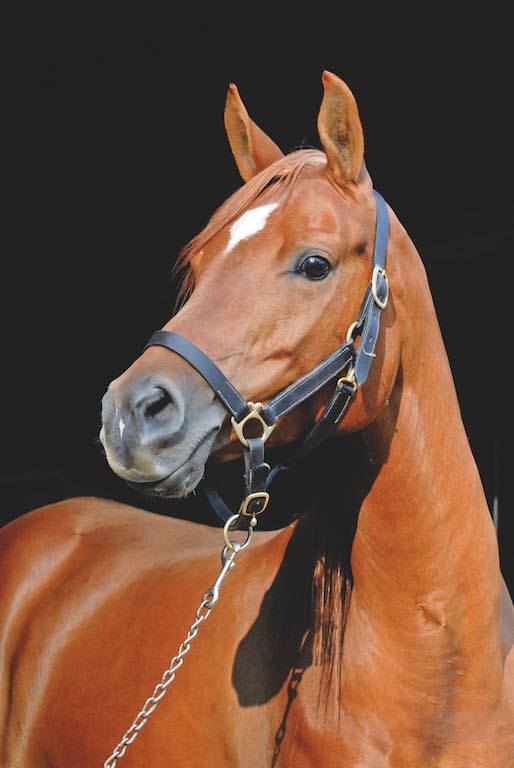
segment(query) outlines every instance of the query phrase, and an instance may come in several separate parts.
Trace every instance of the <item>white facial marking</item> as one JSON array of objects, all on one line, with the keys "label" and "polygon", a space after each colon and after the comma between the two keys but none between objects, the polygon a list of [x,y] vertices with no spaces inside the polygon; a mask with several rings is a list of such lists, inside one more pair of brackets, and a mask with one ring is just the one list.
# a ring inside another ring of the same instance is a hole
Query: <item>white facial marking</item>
[{"label": "white facial marking", "polygon": [[124,429],[125,429],[125,424],[123,420],[123,419],[120,418],[119,422],[119,426],[120,438],[122,438]]},{"label": "white facial marking", "polygon": [[226,254],[235,247],[238,243],[263,229],[267,219],[271,212],[277,208],[278,203],[270,203],[245,212],[242,216],[233,223],[230,230],[230,235],[228,243],[225,249]]}]

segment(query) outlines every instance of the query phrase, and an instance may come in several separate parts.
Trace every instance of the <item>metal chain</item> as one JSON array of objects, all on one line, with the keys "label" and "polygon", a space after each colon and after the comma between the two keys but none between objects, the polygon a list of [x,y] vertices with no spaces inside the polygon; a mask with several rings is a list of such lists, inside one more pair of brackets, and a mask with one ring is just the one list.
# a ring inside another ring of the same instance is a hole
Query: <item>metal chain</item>
[{"label": "metal chain", "polygon": [[229,540],[229,530],[232,524],[238,519],[240,515],[233,515],[224,526],[224,539],[226,543],[221,553],[222,566],[219,574],[213,585],[203,596],[197,611],[195,620],[188,631],[186,638],[179,647],[178,651],[163,674],[161,680],[154,689],[152,694],[146,701],[130,727],[126,732],[109,757],[103,764],[103,768],[115,768],[119,759],[124,756],[128,747],[135,739],[146,722],[168,690],[168,687],[175,678],[176,671],[182,666],[185,655],[189,652],[191,641],[197,636],[200,625],[207,619],[218,599],[221,586],[227,574],[235,566],[235,555],[250,543],[253,531],[253,524],[249,526],[247,537],[243,544]]}]

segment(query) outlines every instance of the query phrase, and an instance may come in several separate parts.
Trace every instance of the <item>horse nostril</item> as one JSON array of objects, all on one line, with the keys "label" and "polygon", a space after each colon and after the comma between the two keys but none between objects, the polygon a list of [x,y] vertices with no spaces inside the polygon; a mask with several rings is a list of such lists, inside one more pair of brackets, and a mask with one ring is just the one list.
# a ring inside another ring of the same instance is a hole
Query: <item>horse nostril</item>
[{"label": "horse nostril", "polygon": [[171,395],[165,390],[160,387],[155,387],[155,394],[148,399],[143,405],[143,417],[150,419],[160,414],[167,409],[169,410],[173,405],[173,401]]},{"label": "horse nostril", "polygon": [[174,383],[160,380],[151,382],[147,379],[137,383],[126,401],[127,417],[132,427],[136,431],[132,434],[144,444],[148,444],[155,439],[168,439],[174,436],[180,429],[183,423],[185,415],[185,404],[184,399],[179,389]]}]

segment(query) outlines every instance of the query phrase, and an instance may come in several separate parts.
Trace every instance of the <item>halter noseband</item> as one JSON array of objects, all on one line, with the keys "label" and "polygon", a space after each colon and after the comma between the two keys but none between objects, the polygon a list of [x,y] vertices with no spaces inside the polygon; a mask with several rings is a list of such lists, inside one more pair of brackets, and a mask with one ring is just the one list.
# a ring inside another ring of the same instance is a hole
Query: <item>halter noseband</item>
[{"label": "halter noseband", "polygon": [[[376,229],[372,262],[373,272],[356,320],[350,326],[346,340],[308,373],[273,397],[266,405],[246,401],[211,359],[199,348],[183,336],[164,330],[155,331],[144,348],[162,346],[178,354],[197,370],[210,385],[231,416],[232,425],[244,448],[245,472],[245,494],[238,515],[234,516],[205,477],[201,482],[204,492],[218,515],[225,523],[232,517],[251,517],[250,526],[257,523],[255,516],[263,512],[269,501],[268,486],[280,471],[291,468],[296,462],[319,445],[342,420],[359,386],[367,379],[379,332],[381,311],[387,305],[389,289],[385,268],[386,255],[389,236],[389,217],[386,203],[377,191],[373,190],[376,203]],[[323,412],[303,441],[286,463],[271,468],[264,460],[264,444],[279,419],[308,398],[335,377],[345,372],[338,380],[334,391]],[[247,439],[244,435],[244,426],[250,419],[259,421],[263,429],[261,437]],[[359,346],[355,346],[356,337],[360,337]]]}]

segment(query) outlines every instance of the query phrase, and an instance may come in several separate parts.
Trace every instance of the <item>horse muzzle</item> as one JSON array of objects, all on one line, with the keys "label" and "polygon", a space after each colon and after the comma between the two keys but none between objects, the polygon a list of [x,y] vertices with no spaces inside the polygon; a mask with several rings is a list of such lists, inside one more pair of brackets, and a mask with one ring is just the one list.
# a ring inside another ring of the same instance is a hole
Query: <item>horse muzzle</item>
[{"label": "horse muzzle", "polygon": [[124,374],[111,383],[102,400],[102,425],[100,437],[109,465],[114,472],[132,486],[144,492],[168,497],[185,495],[195,488],[202,477],[207,460],[226,417],[226,412],[207,387],[198,385],[195,381],[177,383],[162,375],[146,375],[138,379]]}]

